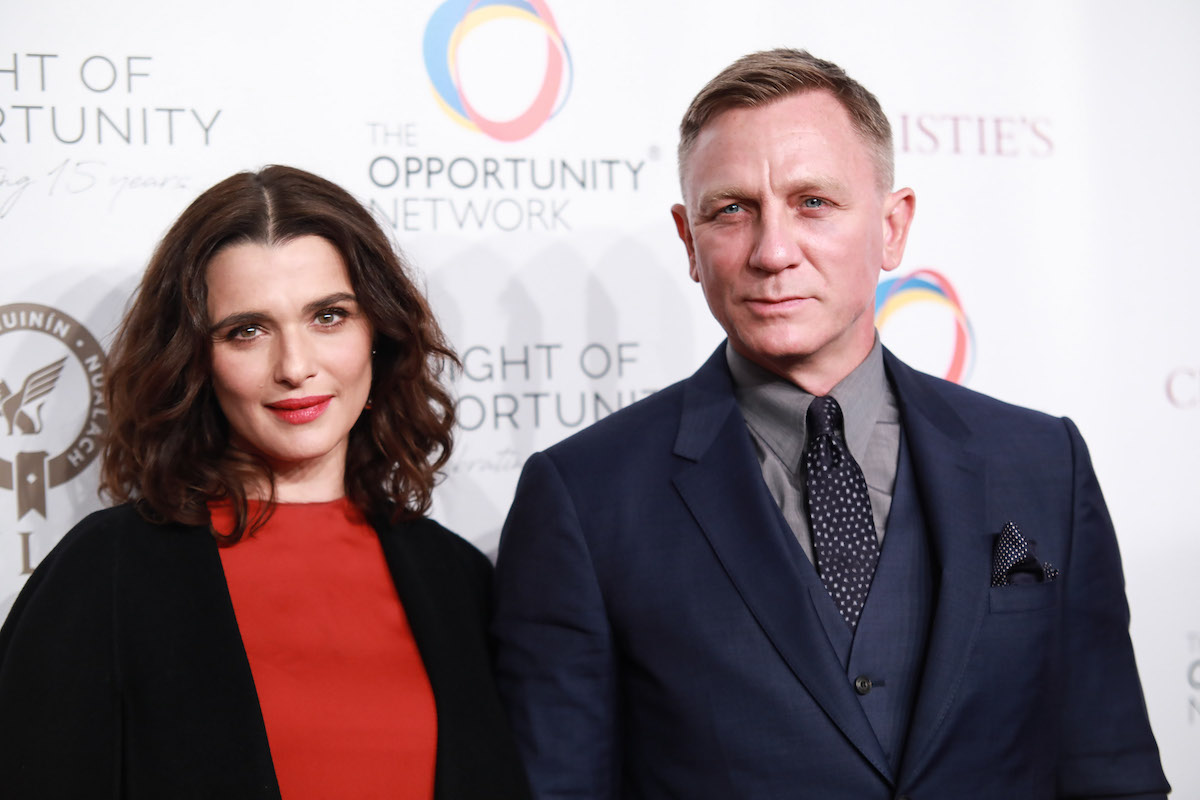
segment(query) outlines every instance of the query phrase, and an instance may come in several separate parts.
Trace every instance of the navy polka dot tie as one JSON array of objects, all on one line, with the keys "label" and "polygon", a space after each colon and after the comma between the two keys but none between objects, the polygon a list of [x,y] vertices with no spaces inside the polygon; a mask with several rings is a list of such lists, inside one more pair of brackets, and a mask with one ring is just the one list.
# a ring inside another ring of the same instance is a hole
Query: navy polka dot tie
[{"label": "navy polka dot tie", "polygon": [[849,451],[844,438],[842,413],[835,399],[828,396],[814,398],[807,413],[807,443],[804,455],[809,518],[817,570],[838,609],[852,630],[857,626],[878,560],[879,546],[874,528],[867,486],[861,470]]}]

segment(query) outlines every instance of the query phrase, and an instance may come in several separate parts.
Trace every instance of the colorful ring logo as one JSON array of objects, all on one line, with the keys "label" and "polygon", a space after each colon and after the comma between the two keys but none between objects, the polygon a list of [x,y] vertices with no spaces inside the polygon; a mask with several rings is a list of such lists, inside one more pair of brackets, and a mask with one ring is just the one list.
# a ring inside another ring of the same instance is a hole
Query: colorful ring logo
[{"label": "colorful ring logo", "polygon": [[943,378],[956,383],[962,383],[970,376],[974,365],[975,343],[973,331],[955,291],[947,279],[935,270],[921,269],[907,275],[888,279],[877,285],[875,306],[877,327],[882,330],[889,317],[898,310],[917,302],[932,302],[949,309],[955,317],[955,343],[950,365]]},{"label": "colorful ring logo", "polygon": [[[497,140],[509,142],[526,138],[559,112],[569,96],[573,71],[569,52],[550,10],[544,0],[446,0],[432,15],[425,30],[423,48],[425,65],[439,103],[450,117],[471,130],[481,132]],[[459,75],[458,50],[466,34],[481,25],[498,19],[518,19],[532,22],[541,27],[546,36],[547,54],[546,72],[537,95],[529,107],[515,118],[507,121],[487,119],[474,108],[464,94]]]}]

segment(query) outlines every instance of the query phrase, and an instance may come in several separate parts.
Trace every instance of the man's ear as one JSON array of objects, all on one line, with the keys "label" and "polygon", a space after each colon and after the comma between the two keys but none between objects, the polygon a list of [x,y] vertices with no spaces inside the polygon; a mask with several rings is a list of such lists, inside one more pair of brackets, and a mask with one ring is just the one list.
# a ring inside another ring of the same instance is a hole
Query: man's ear
[{"label": "man's ear", "polygon": [[911,188],[902,188],[888,195],[884,201],[882,270],[891,271],[900,265],[906,245],[907,237],[915,211],[915,194]]},{"label": "man's ear", "polygon": [[696,268],[694,245],[686,208],[683,204],[674,204],[671,209],[671,213],[674,219],[679,237],[684,244],[687,252],[689,264],[689,274],[694,281],[699,282],[699,275]]}]

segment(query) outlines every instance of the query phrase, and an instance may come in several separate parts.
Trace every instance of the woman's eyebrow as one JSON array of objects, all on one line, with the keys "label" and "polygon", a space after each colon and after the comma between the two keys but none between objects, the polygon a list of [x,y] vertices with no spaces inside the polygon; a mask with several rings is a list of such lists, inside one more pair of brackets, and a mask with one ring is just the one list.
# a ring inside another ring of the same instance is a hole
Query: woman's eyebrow
[{"label": "woman's eyebrow", "polygon": [[320,310],[329,306],[344,302],[356,302],[356,298],[354,294],[347,292],[338,292],[313,301],[307,304],[304,308],[305,313],[311,313]]}]

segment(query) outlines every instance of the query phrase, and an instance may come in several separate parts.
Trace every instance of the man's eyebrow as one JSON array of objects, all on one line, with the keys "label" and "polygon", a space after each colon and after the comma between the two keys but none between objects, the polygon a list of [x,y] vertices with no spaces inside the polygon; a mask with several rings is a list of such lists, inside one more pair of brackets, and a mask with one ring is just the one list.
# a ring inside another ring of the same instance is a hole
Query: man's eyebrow
[{"label": "man's eyebrow", "polygon": [[[785,195],[806,194],[847,194],[847,189],[844,183],[834,178],[825,176],[812,176],[798,179],[785,185]],[[697,207],[701,211],[707,210],[717,203],[734,202],[740,199],[753,200],[758,193],[736,184],[729,184],[714,188],[706,192],[699,198]]]},{"label": "man's eyebrow", "polygon": [[845,194],[848,190],[846,184],[834,177],[817,175],[800,178],[786,185],[786,194],[790,195],[801,194]]},{"label": "man's eyebrow", "polygon": [[727,201],[752,197],[754,193],[745,188],[731,184],[725,186],[721,186],[705,192],[698,200],[698,208],[702,210],[708,208],[717,203],[723,203]]}]

